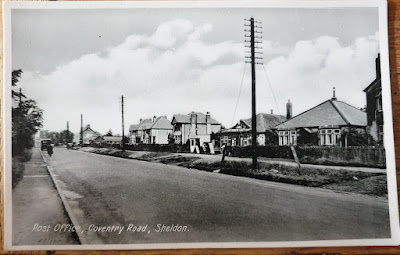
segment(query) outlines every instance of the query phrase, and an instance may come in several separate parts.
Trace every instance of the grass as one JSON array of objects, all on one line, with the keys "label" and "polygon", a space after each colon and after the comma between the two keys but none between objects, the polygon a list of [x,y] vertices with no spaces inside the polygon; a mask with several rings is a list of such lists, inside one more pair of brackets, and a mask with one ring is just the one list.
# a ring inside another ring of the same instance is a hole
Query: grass
[{"label": "grass", "polygon": [[[371,173],[367,172],[346,170],[346,166],[339,170],[325,165],[320,167],[313,167],[303,166],[299,169],[294,165],[283,164],[279,163],[259,162],[257,170],[251,169],[251,163],[243,161],[232,161],[226,160],[225,162],[215,161],[208,161],[195,156],[184,156],[167,152],[149,152],[136,159],[196,169],[211,172],[217,172],[230,175],[239,176],[243,176],[257,179],[312,187],[316,187],[339,191],[378,196],[383,197],[387,197],[387,191],[386,174],[380,173]],[[99,153],[120,157],[128,158],[131,152],[104,150]]]},{"label": "grass", "polygon": [[32,154],[31,150],[24,150],[24,152],[19,155],[13,157],[12,160],[12,188],[15,188],[20,181],[23,177],[25,168],[24,163],[25,162],[29,161],[31,158]]}]

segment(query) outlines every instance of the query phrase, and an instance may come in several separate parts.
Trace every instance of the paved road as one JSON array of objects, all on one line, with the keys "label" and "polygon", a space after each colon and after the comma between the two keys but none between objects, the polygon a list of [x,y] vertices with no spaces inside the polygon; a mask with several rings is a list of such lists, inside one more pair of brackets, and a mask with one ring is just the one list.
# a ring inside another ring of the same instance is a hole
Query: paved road
[{"label": "paved road", "polygon": [[[53,156],[48,161],[71,207],[82,228],[86,230],[91,226],[126,226],[122,234],[105,232],[85,231],[88,243],[140,243],[163,242],[204,242],[324,240],[374,238],[390,237],[387,200],[361,195],[354,195],[290,185],[206,172],[161,164],[119,158],[57,148]],[[185,232],[157,232],[157,224],[173,225],[187,226]],[[146,231],[138,233],[126,231],[128,224],[135,226],[147,226]]]}]

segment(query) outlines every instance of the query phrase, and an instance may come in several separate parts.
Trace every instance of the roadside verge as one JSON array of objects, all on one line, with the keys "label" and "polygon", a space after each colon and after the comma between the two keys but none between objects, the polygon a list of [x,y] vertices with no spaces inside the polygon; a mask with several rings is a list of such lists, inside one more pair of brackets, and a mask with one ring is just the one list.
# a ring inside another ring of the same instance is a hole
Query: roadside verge
[{"label": "roadside verge", "polygon": [[263,180],[292,184],[310,187],[315,187],[333,190],[343,192],[348,192],[387,198],[387,177],[384,169],[369,169],[353,167],[342,167],[319,165],[303,165],[299,168],[297,165],[290,162],[280,162],[276,160],[260,159],[257,170],[251,169],[251,159],[243,158],[235,158],[227,157],[224,162],[221,162],[221,156],[212,155],[160,152],[138,151],[124,151],[113,148],[99,148],[85,147],[77,150],[87,152],[117,157],[140,160],[158,163],[173,165],[205,171],[252,178]]}]

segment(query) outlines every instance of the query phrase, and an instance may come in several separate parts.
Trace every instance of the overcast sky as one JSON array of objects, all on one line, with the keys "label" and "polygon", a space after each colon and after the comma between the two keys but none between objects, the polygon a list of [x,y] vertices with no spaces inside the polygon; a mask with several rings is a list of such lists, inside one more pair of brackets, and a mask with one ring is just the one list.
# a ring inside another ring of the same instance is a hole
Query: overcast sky
[{"label": "overcast sky", "polygon": [[[244,19],[253,16],[257,20],[262,21],[264,64],[257,67],[257,111],[267,113],[272,109],[276,113],[285,114],[285,104],[289,98],[293,103],[293,114],[298,114],[332,97],[332,88],[336,87],[337,98],[358,107],[366,105],[364,89],[375,77],[375,59],[379,51],[378,8],[332,8],[328,9],[125,9],[87,10],[12,10],[12,68],[24,70],[19,84],[28,97],[35,99],[44,112],[44,129],[58,131],[65,129],[67,119],[73,132],[78,132],[80,127],[80,114],[84,114],[84,122],[103,134],[110,128],[116,133],[121,133],[120,96],[124,95],[127,101],[125,120],[127,133],[130,124],[135,124],[142,118],[164,115],[171,119],[173,114],[195,111],[211,112],[212,117],[228,127],[242,118],[249,118],[251,114],[251,91],[250,64],[245,64],[244,29]],[[235,112],[243,75],[243,82],[236,113]],[[276,105],[270,86],[276,97]]]}]

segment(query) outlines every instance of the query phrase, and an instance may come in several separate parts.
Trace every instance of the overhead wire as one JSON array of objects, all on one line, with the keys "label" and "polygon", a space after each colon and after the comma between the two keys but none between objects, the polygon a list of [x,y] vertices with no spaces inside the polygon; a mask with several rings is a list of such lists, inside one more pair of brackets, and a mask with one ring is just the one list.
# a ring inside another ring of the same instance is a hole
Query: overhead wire
[{"label": "overhead wire", "polygon": [[235,108],[231,124],[232,127],[233,125],[236,114],[239,101],[243,85],[243,83],[246,71],[246,65],[244,65],[243,75],[241,81],[239,93],[237,99]]},{"label": "overhead wire", "polygon": [[266,78],[268,82],[270,88],[275,102],[278,113],[280,115],[279,107],[278,106],[274,91],[273,90],[271,83],[265,68],[264,64],[262,64],[263,69],[266,76]]}]

